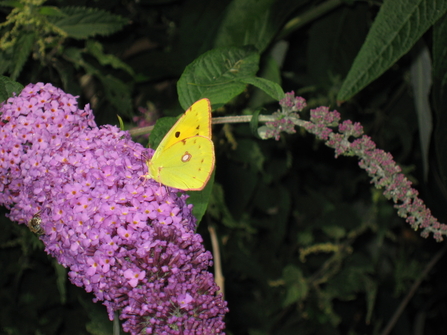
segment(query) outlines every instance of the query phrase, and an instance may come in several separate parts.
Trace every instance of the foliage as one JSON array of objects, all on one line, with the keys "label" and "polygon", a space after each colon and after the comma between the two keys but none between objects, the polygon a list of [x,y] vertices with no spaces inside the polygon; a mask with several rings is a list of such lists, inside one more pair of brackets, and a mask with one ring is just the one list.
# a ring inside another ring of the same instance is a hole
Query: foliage
[{"label": "foliage", "polygon": [[[391,153],[408,177],[413,181],[433,214],[444,221],[447,177],[446,133],[446,1],[429,0],[388,0],[383,2],[286,0],[160,1],[95,2],[94,7],[86,7],[84,2],[73,0],[64,8],[54,3],[25,0],[4,2],[0,64],[2,76],[0,91],[2,101],[30,82],[49,82],[81,97],[80,105],[91,103],[98,122],[119,124],[115,114],[120,113],[128,130],[136,119],[142,120],[136,108],[144,109],[146,126],[154,125],[152,116],[163,110],[164,115],[175,116],[199,98],[210,97],[216,117],[223,116],[246,122],[251,115],[270,114],[279,109],[277,101],[291,89],[308,100],[302,119],[308,118],[308,110],[321,106],[337,107],[342,118],[360,122],[379,148]],[[258,139],[247,122],[213,126],[216,153],[215,181],[202,192],[191,192],[199,216],[204,215],[198,230],[209,244],[208,226],[217,229],[225,283],[225,294],[230,310],[226,320],[228,334],[379,334],[441,246],[430,237],[426,241],[397,215],[392,204],[374,188],[354,157],[334,158],[334,152],[302,128],[294,134],[284,134],[279,141]],[[107,319],[85,294],[65,282],[65,272],[44,255],[39,240],[24,228],[3,220],[4,233],[0,241],[1,303],[3,310],[0,327],[2,333],[91,334],[110,333]],[[410,334],[425,317],[425,333],[442,333],[445,328],[443,284],[447,275],[441,266],[427,277],[394,326],[394,334]],[[160,119],[150,141],[153,146],[175,120]],[[432,81],[431,96],[426,91]]]}]

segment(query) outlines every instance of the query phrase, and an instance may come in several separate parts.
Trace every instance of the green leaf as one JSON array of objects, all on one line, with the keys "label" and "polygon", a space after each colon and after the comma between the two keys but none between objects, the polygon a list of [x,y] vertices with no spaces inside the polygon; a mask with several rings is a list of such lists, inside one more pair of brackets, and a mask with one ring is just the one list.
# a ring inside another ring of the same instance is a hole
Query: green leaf
[{"label": "green leaf", "polygon": [[408,52],[416,42],[447,10],[447,2],[434,0],[389,0],[384,2],[373,24],[364,44],[358,54],[338,94],[337,99],[341,101],[347,100],[377,78],[388,69],[403,55]]},{"label": "green leaf", "polygon": [[119,123],[120,127],[120,130],[125,130],[125,126],[122,118],[117,114],[116,116],[117,116]]},{"label": "green leaf", "polygon": [[[95,304],[91,303],[91,299],[86,298],[84,296],[77,298],[82,306],[84,311],[89,317],[89,322],[85,325],[85,329],[88,334],[101,335],[106,335],[114,333],[114,322],[109,320],[106,310],[99,304]],[[117,314],[114,315],[117,317]]]},{"label": "green leaf", "polygon": [[70,38],[83,39],[96,35],[104,35],[102,36],[110,35],[122,29],[124,25],[129,23],[128,20],[118,15],[112,14],[106,11],[94,8],[76,7],[65,7],[60,9],[66,16],[62,18],[58,17],[50,17],[48,18],[50,22],[67,33]]},{"label": "green leaf", "polygon": [[235,47],[214,49],[205,53],[187,66],[177,84],[180,104],[185,110],[196,101],[205,97],[209,98],[215,108],[223,105],[239,94],[245,89],[246,85],[240,81],[240,78],[254,76],[258,69],[259,57],[259,53],[252,47],[247,46],[240,48]]},{"label": "green leaf", "polygon": [[14,81],[18,77],[30,55],[35,41],[35,33],[25,33],[20,36],[14,47],[14,53],[13,51],[14,59],[14,64],[13,68],[11,72],[11,77]]},{"label": "green leaf", "polygon": [[12,50],[10,48],[9,50],[0,52],[0,75],[2,75],[9,71],[13,66],[14,62],[11,61]]},{"label": "green leaf", "polygon": [[[271,49],[268,55],[264,55],[263,58],[262,67],[258,74],[259,77],[269,80],[281,86],[282,80],[281,68],[283,64],[288,48],[288,43],[284,41],[279,41]],[[275,102],[276,102],[276,99],[271,97],[267,93],[260,89],[255,89],[252,93],[250,98],[249,105],[250,108],[255,109],[261,106]]]},{"label": "green leaf", "polygon": [[102,82],[107,100],[120,112],[123,113],[130,112],[132,106],[130,90],[132,89],[125,83],[119,79],[109,74],[109,75],[104,76],[100,74],[96,74],[101,81]]},{"label": "green leaf", "polygon": [[257,141],[250,139],[242,139],[238,141],[237,149],[231,152],[231,158],[235,160],[251,167],[253,171],[259,172],[263,170],[263,165],[265,161],[265,157],[259,145],[259,141]]},{"label": "green leaf", "polygon": [[5,7],[13,7],[22,9],[22,8],[26,6],[19,1],[15,1],[11,0],[13,1],[0,1],[0,6]]},{"label": "green leaf", "polygon": [[69,47],[65,49],[63,54],[64,58],[73,63],[77,69],[79,66],[83,62],[82,55],[82,50],[78,48],[74,47]]},{"label": "green leaf", "polygon": [[121,69],[132,75],[134,74],[133,69],[128,65],[115,56],[110,54],[106,54],[103,52],[103,48],[102,44],[97,41],[89,40],[86,43],[86,47],[89,53],[93,55],[100,63],[102,65],[109,65],[116,69]]},{"label": "green leaf", "polygon": [[[241,221],[247,215],[248,207],[252,207],[253,196],[258,188],[261,175],[257,173],[262,167],[262,162],[265,161],[265,157],[259,147],[259,143],[249,143],[250,140],[245,140],[245,143],[238,142],[237,150],[227,152],[229,160],[223,169],[219,170],[220,180],[225,189],[225,200],[233,218],[237,221]],[[253,149],[256,152],[248,152],[247,150]],[[244,154],[249,156],[254,160],[252,161],[247,157]]]},{"label": "green leaf", "polygon": [[39,13],[43,15],[49,16],[60,17],[66,17],[67,15],[66,13],[62,12],[60,8],[52,6],[41,6],[43,7],[39,7]]},{"label": "green leaf", "polygon": [[14,94],[17,95],[23,90],[23,86],[19,83],[14,81],[9,78],[4,76],[0,76],[0,102],[6,101],[8,98],[13,96]]},{"label": "green leaf", "polygon": [[155,150],[168,131],[170,130],[177,120],[179,118],[173,117],[162,117],[157,120],[155,125],[152,131],[151,132],[149,139],[149,147]]},{"label": "green leaf", "polygon": [[295,1],[297,0],[285,0],[281,1],[269,0],[233,0],[225,11],[224,18],[219,28],[216,38],[215,47],[223,47],[253,45],[260,51],[264,51],[271,42],[273,38],[283,25],[285,19],[299,6],[308,0]]},{"label": "green leaf", "polygon": [[52,262],[57,278],[56,285],[57,283],[57,288],[59,292],[61,301],[61,304],[65,304],[67,299],[67,289],[66,291],[67,283],[67,269],[60,264],[54,259]]},{"label": "green leaf", "polygon": [[103,86],[106,99],[112,105],[121,113],[131,112],[132,105],[130,92],[133,86],[128,83],[125,83],[119,79],[110,74],[106,75],[103,75],[100,70],[83,60],[81,50],[74,48],[69,48],[64,53],[64,57],[68,60],[74,63],[75,67],[83,67],[87,73],[97,77],[101,82]]},{"label": "green leaf", "polygon": [[305,299],[308,293],[308,285],[305,279],[301,270],[293,265],[287,265],[283,270],[283,279],[284,279],[287,291],[285,299],[282,305],[285,307],[300,300]]},{"label": "green leaf", "polygon": [[[162,71],[171,75],[174,67],[178,77],[186,66],[203,53],[216,47],[214,44],[217,31],[221,27],[221,23],[224,18],[222,14],[232,0],[207,1],[205,0],[190,0],[186,2],[182,2],[181,15],[177,28],[178,42],[170,52],[162,51],[164,58],[161,62],[157,62],[157,67],[156,71]],[[151,49],[151,53],[146,54],[150,60],[154,52]],[[167,56],[172,56],[166,60]],[[155,71],[151,70],[152,74]],[[160,69],[158,65],[161,64]]]},{"label": "green leaf", "polygon": [[324,89],[331,89],[332,86],[340,87],[342,78],[345,78],[351,67],[353,62],[364,42],[370,27],[369,19],[371,14],[369,5],[365,3],[354,6],[343,6],[326,14],[311,25],[308,35],[309,42],[306,51],[308,73],[310,81],[315,84]]},{"label": "green leaf", "polygon": [[232,215],[225,202],[224,193],[222,185],[215,183],[213,186],[213,191],[210,196],[210,199],[208,208],[208,212],[211,217],[217,221],[222,223],[225,226],[229,228],[234,228],[239,227],[237,223],[232,216]]},{"label": "green leaf", "polygon": [[236,0],[231,2],[226,11],[224,20],[221,25],[220,30],[216,38],[215,47],[254,45],[259,50],[263,50],[271,39],[275,31],[269,28],[269,24],[270,8],[275,1],[273,0]]},{"label": "green leaf", "polygon": [[378,285],[376,280],[368,274],[374,273],[374,266],[372,260],[358,254],[354,254],[345,259],[345,263],[342,270],[336,274],[328,284],[326,288],[326,293],[331,297],[346,301],[356,298],[357,293],[364,293],[366,296],[366,303],[367,313],[365,318],[368,322],[371,318],[374,308],[378,291]]},{"label": "green leaf", "polygon": [[270,96],[276,100],[280,100],[284,98],[284,92],[281,87],[281,86],[269,80],[263,78],[257,77],[251,76],[253,77],[247,77],[241,78],[238,80],[246,84],[250,84],[262,90]]},{"label": "green leaf", "polygon": [[187,200],[187,204],[193,204],[193,208],[192,212],[194,216],[197,220],[197,227],[202,219],[202,218],[206,211],[211,198],[211,194],[213,190],[215,171],[213,171],[207,184],[202,191],[193,191],[185,192],[190,196]]},{"label": "green leaf", "polygon": [[250,123],[250,127],[252,134],[256,137],[260,138],[258,133],[259,123],[258,121],[261,110],[259,109],[255,111],[254,110]]},{"label": "green leaf", "polygon": [[23,5],[20,1],[16,1],[13,0],[9,1],[2,1],[0,2],[0,6],[9,7],[21,8],[22,10],[24,7],[24,3]]},{"label": "green leaf", "polygon": [[77,73],[75,70],[76,65],[60,59],[61,60],[54,60],[52,65],[58,72],[63,85],[64,90],[74,95],[80,95],[81,91],[79,87],[76,82],[76,77]]}]

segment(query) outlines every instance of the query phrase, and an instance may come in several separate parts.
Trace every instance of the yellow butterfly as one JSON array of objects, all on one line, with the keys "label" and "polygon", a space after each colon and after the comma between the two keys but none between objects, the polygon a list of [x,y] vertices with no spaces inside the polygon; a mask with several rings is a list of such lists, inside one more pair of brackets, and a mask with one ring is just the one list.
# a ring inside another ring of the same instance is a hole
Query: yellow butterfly
[{"label": "yellow butterfly", "polygon": [[148,172],[144,177],[148,179],[153,179],[166,186],[176,188],[182,190],[191,190],[195,191],[202,190],[208,181],[214,168],[215,160],[214,147],[211,137],[211,105],[209,100],[205,98],[195,102],[173,126],[161,141],[152,158],[145,162],[148,168]]}]

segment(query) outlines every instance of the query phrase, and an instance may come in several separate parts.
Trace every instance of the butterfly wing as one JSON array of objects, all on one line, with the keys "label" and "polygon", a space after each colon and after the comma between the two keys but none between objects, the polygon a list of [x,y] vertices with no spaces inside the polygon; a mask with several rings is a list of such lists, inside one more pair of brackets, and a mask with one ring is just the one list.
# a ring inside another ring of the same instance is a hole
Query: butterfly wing
[{"label": "butterfly wing", "polygon": [[158,148],[163,149],[171,146],[181,140],[195,136],[202,136],[207,138],[211,138],[211,105],[208,99],[204,98],[196,102],[189,108],[186,111],[168,132],[160,143]]},{"label": "butterfly wing", "polygon": [[155,155],[148,164],[150,176],[163,185],[183,190],[202,190],[208,181],[214,168],[215,161],[214,148],[213,142],[209,138],[201,136],[193,136],[177,142],[168,147],[165,147],[159,155]]}]

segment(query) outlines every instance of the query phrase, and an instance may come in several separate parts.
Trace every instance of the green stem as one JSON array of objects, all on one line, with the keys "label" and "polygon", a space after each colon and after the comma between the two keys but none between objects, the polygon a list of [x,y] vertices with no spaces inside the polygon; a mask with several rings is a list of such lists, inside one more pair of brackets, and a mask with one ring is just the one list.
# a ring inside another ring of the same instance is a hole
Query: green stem
[{"label": "green stem", "polygon": [[321,16],[325,14],[344,3],[344,0],[328,0],[320,5],[288,21],[285,25],[281,32],[277,36],[276,40],[280,40],[284,38],[308,23]]}]

